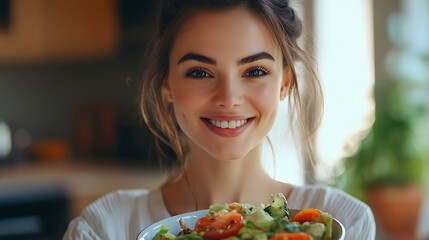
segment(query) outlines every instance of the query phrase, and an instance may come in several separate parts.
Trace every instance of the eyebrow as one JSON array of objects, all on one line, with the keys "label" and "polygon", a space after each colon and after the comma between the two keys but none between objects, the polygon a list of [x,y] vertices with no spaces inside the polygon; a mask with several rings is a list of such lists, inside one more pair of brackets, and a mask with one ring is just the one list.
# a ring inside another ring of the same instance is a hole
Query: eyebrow
[{"label": "eyebrow", "polygon": [[216,65],[216,61],[212,58],[199,54],[192,53],[188,53],[179,59],[178,64],[182,63],[182,62],[190,60],[194,60],[205,63],[213,65]]},{"label": "eyebrow", "polygon": [[[217,63],[215,59],[200,54],[192,53],[188,53],[179,59],[178,64],[182,63],[183,62],[191,60],[195,60],[204,63],[214,65],[218,64]],[[261,53],[254,54],[250,56],[240,59],[237,61],[237,65],[241,65],[259,60],[264,59],[275,61],[274,57],[268,53],[266,52],[259,52]]]},{"label": "eyebrow", "polygon": [[267,59],[270,60],[275,61],[274,57],[268,53],[266,52],[262,52],[255,54],[244,58],[237,61],[237,65],[241,65],[252,62],[263,59]]}]

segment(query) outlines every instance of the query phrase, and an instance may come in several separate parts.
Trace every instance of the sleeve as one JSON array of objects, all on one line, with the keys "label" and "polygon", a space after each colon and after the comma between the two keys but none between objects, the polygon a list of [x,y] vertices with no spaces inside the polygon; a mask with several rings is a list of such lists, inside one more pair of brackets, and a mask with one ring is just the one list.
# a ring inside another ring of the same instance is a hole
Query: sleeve
[{"label": "sleeve", "polygon": [[81,215],[71,221],[63,237],[63,240],[79,240],[83,239],[87,240],[134,239],[143,226],[147,226],[152,220],[149,214],[148,191],[144,189],[136,189],[134,190],[118,190],[107,194],[97,200],[84,209]]},{"label": "sleeve", "polygon": [[80,217],[78,217],[70,222],[68,228],[63,237],[63,240],[101,240],[101,239],[84,219]]},{"label": "sleeve", "polygon": [[343,224],[346,230],[346,239],[351,240],[362,240],[360,239],[370,240],[375,239],[376,231],[376,226],[374,217],[372,211],[369,206],[348,194],[340,190],[327,186],[315,185],[313,186],[307,186],[299,188],[293,191],[289,200],[290,208],[302,209],[311,207],[320,209],[331,214],[335,218]]},{"label": "sleeve", "polygon": [[370,208],[362,203],[358,202],[345,200],[344,202],[349,204],[338,205],[338,206],[331,209],[332,214],[336,216],[337,219],[345,225],[346,231],[346,239],[355,240],[364,239],[369,239],[367,240],[375,239],[376,231],[376,226],[373,214]]},{"label": "sleeve", "polygon": [[128,239],[128,232],[127,232],[130,221],[130,217],[132,210],[132,201],[133,199],[129,191],[123,191],[119,190],[107,194],[97,200],[84,209],[81,215],[71,221],[62,240],[78,240],[82,239],[95,240],[101,239],[105,240],[112,239]]}]

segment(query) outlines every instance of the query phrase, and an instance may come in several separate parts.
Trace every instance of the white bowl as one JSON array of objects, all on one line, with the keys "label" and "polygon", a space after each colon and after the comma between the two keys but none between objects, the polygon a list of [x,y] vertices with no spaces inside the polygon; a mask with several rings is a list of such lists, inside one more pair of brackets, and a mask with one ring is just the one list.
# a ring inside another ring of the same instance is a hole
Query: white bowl
[{"label": "white bowl", "polygon": [[[170,217],[157,222],[147,227],[141,231],[138,235],[136,239],[139,240],[151,240],[154,236],[160,229],[161,225],[164,225],[168,227],[171,234],[176,235],[182,230],[180,226],[179,221],[181,219],[190,227],[192,228],[197,220],[198,219],[204,216],[208,213],[208,210],[199,210],[201,211],[196,211],[182,214]],[[345,227],[337,220],[335,218],[332,225],[333,229],[333,236],[332,240],[345,240]],[[290,209],[289,211],[291,218],[300,210]]]}]

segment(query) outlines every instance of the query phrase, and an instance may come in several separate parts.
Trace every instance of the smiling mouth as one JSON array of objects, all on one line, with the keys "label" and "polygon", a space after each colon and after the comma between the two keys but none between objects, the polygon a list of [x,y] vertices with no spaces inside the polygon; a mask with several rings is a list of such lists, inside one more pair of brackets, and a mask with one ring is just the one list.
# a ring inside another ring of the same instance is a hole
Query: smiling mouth
[{"label": "smiling mouth", "polygon": [[217,120],[205,118],[204,120],[208,122],[212,125],[219,128],[226,129],[233,129],[238,128],[241,126],[242,126],[248,122],[252,118],[247,119],[237,120],[228,121],[224,120]]}]

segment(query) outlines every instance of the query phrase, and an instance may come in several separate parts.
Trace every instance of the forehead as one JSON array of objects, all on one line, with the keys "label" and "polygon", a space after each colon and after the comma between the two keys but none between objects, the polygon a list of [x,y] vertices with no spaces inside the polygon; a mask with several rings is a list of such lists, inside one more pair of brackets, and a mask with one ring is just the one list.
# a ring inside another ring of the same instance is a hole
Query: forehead
[{"label": "forehead", "polygon": [[195,52],[208,55],[217,58],[228,57],[232,58],[235,57],[240,58],[263,51],[268,52],[276,58],[281,58],[281,51],[272,34],[268,28],[258,15],[243,7],[237,7],[237,8],[225,10],[201,10],[197,11],[183,23],[179,30],[172,48],[171,58],[176,58],[183,54],[190,52]]}]

